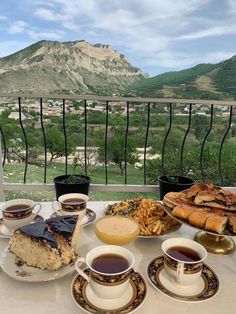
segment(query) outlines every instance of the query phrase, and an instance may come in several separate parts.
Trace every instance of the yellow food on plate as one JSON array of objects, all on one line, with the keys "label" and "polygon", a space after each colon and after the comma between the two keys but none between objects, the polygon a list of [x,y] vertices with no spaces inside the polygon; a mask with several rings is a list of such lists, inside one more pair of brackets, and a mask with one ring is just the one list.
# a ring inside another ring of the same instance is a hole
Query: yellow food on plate
[{"label": "yellow food on plate", "polygon": [[95,226],[95,233],[100,240],[108,244],[113,244],[122,245],[131,242],[136,239],[139,233],[139,225],[133,220],[129,218],[120,216],[107,216],[98,220]]},{"label": "yellow food on plate", "polygon": [[157,201],[151,199],[141,198],[135,198],[137,199],[126,200],[110,205],[107,209],[105,213],[107,215],[120,215],[132,218],[138,223],[140,227],[140,231],[139,235],[147,237],[150,236],[155,236],[159,235],[164,234],[172,230],[177,228],[180,224],[172,218],[167,214],[166,214],[162,205]]}]

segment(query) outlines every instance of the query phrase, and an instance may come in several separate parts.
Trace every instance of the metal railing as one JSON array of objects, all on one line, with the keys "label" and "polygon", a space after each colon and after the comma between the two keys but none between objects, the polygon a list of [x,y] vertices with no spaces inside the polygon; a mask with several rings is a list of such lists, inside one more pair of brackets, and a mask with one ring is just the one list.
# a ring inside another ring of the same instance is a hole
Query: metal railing
[{"label": "metal railing", "polygon": [[[167,148],[167,142],[174,126],[173,121],[175,114],[174,109],[180,105],[188,109],[186,128],[184,134],[176,159],[179,159],[179,174],[184,175],[184,163],[186,143],[192,128],[193,111],[203,105],[209,107],[207,117],[209,121],[209,125],[201,141],[199,141],[199,166],[202,182],[207,180],[205,172],[204,157],[204,150],[209,137],[212,133],[214,117],[214,108],[228,107],[227,115],[224,119],[224,126],[221,131],[222,135],[219,141],[218,161],[215,165],[215,171],[218,172],[219,181],[222,186],[225,184],[224,175],[222,168],[222,152],[228,135],[234,124],[233,119],[236,108],[236,101],[218,101],[179,99],[144,98],[130,97],[108,97],[85,95],[49,95],[5,94],[0,96],[0,106],[4,104],[8,98],[12,102],[17,101],[18,105],[18,121],[22,133],[24,152],[23,160],[24,166],[23,183],[6,183],[4,180],[4,170],[7,160],[7,154],[9,142],[6,137],[5,131],[0,124],[2,162],[2,166],[0,170],[0,181],[1,193],[0,198],[4,199],[4,191],[49,191],[54,189],[53,183],[47,183],[47,176],[48,162],[47,158],[48,151],[47,134],[44,123],[44,102],[50,99],[61,101],[60,110],[61,127],[64,140],[64,173],[60,174],[68,174],[68,138],[66,118],[67,118],[67,101],[83,101],[83,134],[84,138],[83,142],[84,150],[84,173],[88,174],[88,166],[87,162],[88,150],[88,102],[96,102],[103,103],[104,107],[104,119],[105,123],[104,138],[104,158],[103,162],[104,170],[104,184],[91,184],[91,190],[96,191],[109,191],[154,192],[158,189],[158,184],[149,184],[147,172],[148,162],[148,146],[151,128],[150,123],[153,107],[165,107],[165,112],[161,115],[166,118],[168,123],[160,150],[161,154],[161,170],[159,175],[166,174]],[[123,184],[110,184],[108,167],[109,165],[109,149],[108,145],[109,137],[109,107],[111,103],[122,104],[125,109],[124,146],[124,177]],[[23,104],[26,99],[32,99],[38,104],[39,116],[39,120],[43,141],[43,165],[44,171],[42,183],[28,183],[29,149],[29,140],[30,134],[27,134],[25,125],[23,119]],[[143,147],[143,163],[142,167],[143,175],[143,184],[128,184],[128,148],[130,124],[131,104],[133,109],[140,104],[146,109],[139,114],[145,114],[144,118],[146,122]],[[236,165],[232,163],[232,171],[236,174]],[[156,116],[152,117],[153,121],[159,114],[155,113]]]}]

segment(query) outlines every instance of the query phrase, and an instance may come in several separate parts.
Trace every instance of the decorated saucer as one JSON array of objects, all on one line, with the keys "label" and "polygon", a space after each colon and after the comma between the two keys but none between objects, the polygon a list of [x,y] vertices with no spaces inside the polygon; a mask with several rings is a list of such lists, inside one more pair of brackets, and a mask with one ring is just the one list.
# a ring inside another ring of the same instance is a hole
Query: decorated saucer
[{"label": "decorated saucer", "polygon": [[[81,223],[81,227],[87,226],[88,225],[92,223],[96,218],[96,213],[92,210],[88,208],[86,209],[86,213],[82,219]],[[56,210],[51,216],[52,217],[57,217],[62,215],[62,213],[60,209]]]},{"label": "decorated saucer", "polygon": [[[0,238],[10,238],[10,237],[13,233],[14,232],[10,232],[4,224],[3,220],[4,219],[0,218]],[[43,217],[39,215],[36,215],[31,223],[34,223],[39,222],[43,220]]]},{"label": "decorated saucer", "polygon": [[219,282],[218,278],[211,268],[207,265],[203,263],[202,277],[192,286],[181,286],[176,284],[170,280],[164,268],[164,256],[159,256],[151,261],[147,269],[147,275],[152,285],[161,292],[166,295],[170,297],[178,300],[184,302],[196,302],[205,301],[215,296],[218,291],[219,287]]},{"label": "decorated saucer", "polygon": [[0,261],[0,265],[2,269],[7,275],[16,280],[27,282],[43,282],[55,280],[63,277],[69,274],[75,270],[74,263],[72,263],[59,269],[54,271],[50,270],[45,270],[33,267],[27,265],[19,259],[15,254],[11,253],[7,247],[1,256]]},{"label": "decorated saucer", "polygon": [[[111,300],[99,298],[94,292],[86,280],[82,276],[78,275],[73,280],[71,288],[72,297],[76,305],[87,313],[96,313],[111,314],[109,313],[117,314],[121,314],[132,313],[140,307],[143,303],[145,299],[147,293],[147,289],[145,281],[142,277],[138,272],[134,272],[131,276],[130,281],[128,288],[122,296],[116,299],[111,299]],[[86,268],[85,273],[89,276],[90,270]]]}]

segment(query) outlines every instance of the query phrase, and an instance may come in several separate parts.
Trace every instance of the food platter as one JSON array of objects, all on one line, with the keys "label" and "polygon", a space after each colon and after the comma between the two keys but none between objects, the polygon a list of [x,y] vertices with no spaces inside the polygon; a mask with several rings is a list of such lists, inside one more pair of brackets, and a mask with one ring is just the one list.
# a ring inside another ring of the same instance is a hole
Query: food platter
[{"label": "food platter", "polygon": [[128,217],[133,219],[140,224],[140,232],[138,237],[147,239],[154,238],[176,231],[181,227],[180,223],[168,215],[165,211],[162,204],[158,201],[157,201],[140,197],[142,198],[138,198],[129,200],[125,200],[108,206],[105,212],[105,215],[119,215]]},{"label": "food platter", "polygon": [[164,209],[168,215],[169,215],[174,219],[180,223],[191,227],[197,230],[200,230],[208,233],[209,234],[216,236],[223,237],[227,237],[236,236],[236,234],[232,233],[229,229],[225,229],[222,233],[218,233],[213,231],[206,230],[203,228],[197,227],[185,220],[177,217],[172,214],[172,209],[164,205]]},{"label": "food platter", "polygon": [[170,217],[183,224],[199,230],[194,236],[194,240],[203,245],[209,252],[217,254],[232,254],[235,250],[235,242],[231,237],[236,236],[236,209],[235,211],[236,194],[232,192],[213,185],[214,184],[197,183],[188,189],[180,192],[170,192],[165,195],[163,200],[164,210]]}]

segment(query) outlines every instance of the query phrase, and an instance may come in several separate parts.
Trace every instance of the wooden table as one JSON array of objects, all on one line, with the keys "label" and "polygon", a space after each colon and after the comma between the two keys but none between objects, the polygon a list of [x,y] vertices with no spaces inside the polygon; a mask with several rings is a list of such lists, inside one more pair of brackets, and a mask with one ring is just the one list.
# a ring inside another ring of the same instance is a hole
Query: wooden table
[{"label": "wooden table", "polygon": [[[146,273],[147,266],[152,259],[162,254],[161,245],[164,240],[170,237],[179,237],[192,238],[197,230],[183,225],[178,231],[155,239],[145,239],[141,238],[125,246],[135,255],[135,269],[142,274],[146,281],[148,290],[146,299],[144,303],[136,312],[138,314],[150,314],[154,313],[161,314],[179,313],[184,314],[231,314],[236,313],[236,254],[222,256],[209,253],[206,262],[217,274],[220,282],[220,288],[216,296],[204,302],[196,303],[183,303],[170,298],[164,295],[154,288],[149,282]],[[7,276],[4,272],[0,272],[0,314],[7,314],[74,314],[83,313],[83,311],[75,305],[72,299],[70,289],[71,283],[76,273],[73,273],[63,278],[53,281],[41,283],[28,283],[14,280]],[[93,224],[82,228],[80,236],[80,254],[85,255],[88,250],[103,243],[97,239],[93,231]],[[87,206],[96,212],[98,218],[102,215],[105,207],[113,202],[89,202]],[[41,214],[47,219],[52,212],[51,203],[42,203],[42,209]],[[0,238],[0,255],[8,243],[8,239]]]}]

